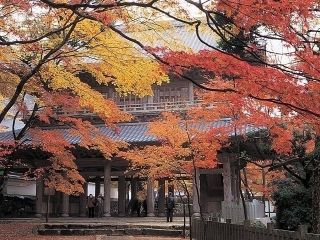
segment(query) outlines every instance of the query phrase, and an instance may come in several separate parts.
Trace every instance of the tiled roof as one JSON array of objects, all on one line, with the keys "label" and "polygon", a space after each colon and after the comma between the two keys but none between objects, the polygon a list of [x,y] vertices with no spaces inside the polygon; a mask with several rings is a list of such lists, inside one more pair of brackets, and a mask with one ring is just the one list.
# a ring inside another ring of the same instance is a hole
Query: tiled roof
[{"label": "tiled roof", "polygon": [[197,35],[195,29],[189,30],[187,29],[183,26],[176,26],[173,28],[169,30],[170,34],[167,35],[171,36],[177,43],[179,43],[190,49],[194,52],[198,52],[201,50],[208,49],[212,49],[208,46],[209,45],[217,47],[217,41],[213,35],[211,31],[201,32],[200,31],[199,35],[204,42],[208,44],[207,45],[200,41],[200,40]]},{"label": "tiled roof", "polygon": [[[104,125],[96,125],[100,132],[109,137],[117,141],[123,141],[131,143],[147,143],[156,142],[158,139],[154,136],[148,133],[148,122],[140,122],[138,123],[123,123],[117,125],[117,130],[115,131],[108,127]],[[211,128],[215,128],[226,127],[231,124],[231,119],[222,119],[215,122],[201,122],[197,123],[192,127],[197,129],[201,131],[205,131]],[[57,128],[57,130],[62,132],[66,140],[72,144],[76,144],[80,142],[81,138],[77,136],[70,134],[69,128]],[[260,128],[255,127],[248,125],[240,129],[240,133],[245,134],[252,133],[258,131]],[[4,132],[0,134],[0,141],[8,141],[13,140],[12,132]],[[29,137],[28,134],[23,138],[30,139],[30,135]],[[230,137],[235,134],[230,133]]]},{"label": "tiled roof", "polygon": [[[187,26],[178,22],[174,21],[167,21],[172,23],[162,29],[156,29],[156,30],[151,27],[149,29],[139,30],[135,32],[130,32],[131,36],[143,42],[147,45],[154,47],[162,47],[167,48],[174,51],[186,51],[199,52],[200,50],[213,49],[207,45],[217,47],[217,38],[212,31],[206,24],[202,24],[202,28],[199,31],[199,37],[194,26]],[[207,43],[208,45],[204,44],[203,42]]]}]

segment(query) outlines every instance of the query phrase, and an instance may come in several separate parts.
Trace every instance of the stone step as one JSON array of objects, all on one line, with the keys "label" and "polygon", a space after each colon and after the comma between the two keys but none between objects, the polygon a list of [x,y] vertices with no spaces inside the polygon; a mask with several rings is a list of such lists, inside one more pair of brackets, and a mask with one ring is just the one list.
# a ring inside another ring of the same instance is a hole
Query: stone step
[{"label": "stone step", "polygon": [[139,235],[160,236],[164,236],[177,237],[182,236],[183,232],[182,230],[173,229],[141,228],[135,228],[131,227],[129,228],[122,228],[124,229],[115,228],[109,229],[111,228],[89,229],[90,228],[82,229],[72,229],[68,228],[64,229],[58,228],[53,228],[49,229],[41,228],[38,229],[38,234],[41,235],[76,235],[80,236],[81,235],[106,235],[110,236],[133,235]]},{"label": "stone step", "polygon": [[125,235],[125,233],[124,229],[38,229],[38,234],[41,235],[64,235],[66,236],[75,235],[79,236],[84,235],[109,235],[107,236],[116,235]]},{"label": "stone step", "polygon": [[148,228],[155,229],[166,229],[179,230],[183,230],[183,226],[179,225],[164,226],[154,225],[155,226],[149,225],[145,225],[141,224],[137,225],[131,224],[124,225],[106,224],[43,224],[38,227],[41,229],[122,229],[139,228],[144,229]]}]

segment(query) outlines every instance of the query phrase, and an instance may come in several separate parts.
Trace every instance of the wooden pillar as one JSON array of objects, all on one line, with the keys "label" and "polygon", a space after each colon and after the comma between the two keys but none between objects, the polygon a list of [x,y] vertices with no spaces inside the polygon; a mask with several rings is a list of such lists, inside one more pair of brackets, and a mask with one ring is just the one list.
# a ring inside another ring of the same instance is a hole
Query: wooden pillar
[{"label": "wooden pillar", "polygon": [[42,218],[42,212],[43,196],[43,191],[44,187],[43,178],[40,178],[36,180],[36,212],[35,216],[40,218],[41,216]]},{"label": "wooden pillar", "polygon": [[147,96],[147,103],[153,103],[153,96]]},{"label": "wooden pillar", "polygon": [[123,217],[127,214],[125,214],[126,198],[126,185],[125,176],[123,175],[118,177],[118,216]]},{"label": "wooden pillar", "polygon": [[125,213],[127,214],[129,211],[129,206],[130,198],[129,191],[130,193],[129,189],[130,183],[126,181],[125,184],[126,189],[125,196],[126,194],[125,207]]},{"label": "wooden pillar", "polygon": [[111,188],[111,161],[107,160],[104,166],[104,217],[108,217],[111,216],[110,211],[110,206],[111,200],[110,202]]},{"label": "wooden pillar", "polygon": [[224,202],[231,202],[233,201],[232,188],[232,174],[231,169],[230,158],[228,157],[226,157],[223,162],[223,177],[224,195]]},{"label": "wooden pillar", "polygon": [[155,216],[154,211],[154,194],[153,181],[152,179],[148,179],[147,182],[147,216],[149,217],[153,217]]},{"label": "wooden pillar", "polygon": [[86,181],[83,185],[84,193],[82,193],[79,197],[79,216],[81,217],[85,217],[87,216],[86,211],[87,197],[88,189],[88,185]]},{"label": "wooden pillar", "polygon": [[196,169],[195,173],[194,171],[193,182],[193,217],[199,217],[200,215],[200,178],[199,169]]},{"label": "wooden pillar", "polygon": [[174,189],[174,184],[173,180],[169,180],[168,183],[168,192],[171,192],[173,196],[175,196]]},{"label": "wooden pillar", "polygon": [[137,178],[134,178],[134,176],[131,180],[131,199],[135,199],[137,196]]},{"label": "wooden pillar", "polygon": [[69,217],[69,195],[68,195],[64,193],[62,193],[62,204],[61,213],[61,217]]},{"label": "wooden pillar", "polygon": [[159,216],[163,216],[167,215],[165,213],[165,179],[160,179],[158,182],[158,212]]},{"label": "wooden pillar", "polygon": [[95,197],[98,197],[100,193],[101,180],[100,177],[96,177],[95,182]]}]

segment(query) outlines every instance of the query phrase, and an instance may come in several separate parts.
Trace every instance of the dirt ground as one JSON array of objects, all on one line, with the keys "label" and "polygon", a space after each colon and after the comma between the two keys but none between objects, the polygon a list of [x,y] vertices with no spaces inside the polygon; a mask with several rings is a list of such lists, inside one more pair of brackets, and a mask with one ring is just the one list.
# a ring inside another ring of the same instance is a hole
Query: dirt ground
[{"label": "dirt ground", "polygon": [[141,236],[83,236],[40,236],[34,233],[32,230],[36,225],[36,223],[20,222],[10,222],[0,221],[0,240],[178,240],[181,238],[169,238]]}]

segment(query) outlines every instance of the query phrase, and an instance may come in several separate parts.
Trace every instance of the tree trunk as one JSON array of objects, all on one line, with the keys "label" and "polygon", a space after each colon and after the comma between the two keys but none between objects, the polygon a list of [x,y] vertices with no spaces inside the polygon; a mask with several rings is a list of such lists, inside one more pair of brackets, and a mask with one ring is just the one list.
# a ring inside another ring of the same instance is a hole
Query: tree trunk
[{"label": "tree trunk", "polygon": [[245,166],[242,170],[243,172],[243,178],[244,176],[243,182],[245,189],[246,195],[248,196],[246,196],[249,201],[252,201],[253,197],[250,193],[249,188],[247,177],[247,173],[246,168]]},{"label": "tree trunk", "polygon": [[244,215],[244,220],[248,220],[248,216],[247,211],[245,199],[242,191],[241,182],[241,174],[239,169],[239,187],[240,195],[243,207]]},{"label": "tree trunk", "polygon": [[319,167],[315,167],[317,168],[313,171],[313,175],[312,194],[312,229],[313,233],[318,234],[320,234],[320,171]]}]

